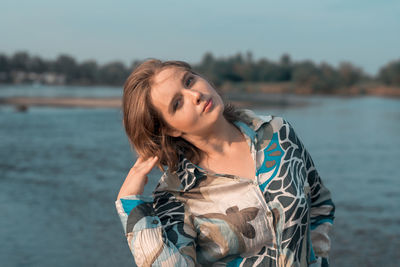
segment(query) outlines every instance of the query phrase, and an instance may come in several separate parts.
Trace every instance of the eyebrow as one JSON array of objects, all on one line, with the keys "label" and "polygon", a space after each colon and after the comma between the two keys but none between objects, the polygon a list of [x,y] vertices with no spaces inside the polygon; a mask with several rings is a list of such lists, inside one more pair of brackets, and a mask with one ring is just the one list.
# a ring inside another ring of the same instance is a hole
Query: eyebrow
[{"label": "eyebrow", "polygon": [[[168,106],[168,111],[171,115],[174,111],[173,110],[173,104],[172,104],[176,98],[178,94],[175,94],[172,98]],[[182,74],[181,81],[181,83],[183,87],[185,86],[185,82],[188,76],[191,75],[191,72],[187,71],[186,69],[183,76]]]},{"label": "eyebrow", "polygon": [[190,72],[186,70],[185,71],[185,72],[183,76],[182,77],[181,82],[184,87],[185,85],[185,81],[186,81],[188,76],[191,75],[191,72]]}]

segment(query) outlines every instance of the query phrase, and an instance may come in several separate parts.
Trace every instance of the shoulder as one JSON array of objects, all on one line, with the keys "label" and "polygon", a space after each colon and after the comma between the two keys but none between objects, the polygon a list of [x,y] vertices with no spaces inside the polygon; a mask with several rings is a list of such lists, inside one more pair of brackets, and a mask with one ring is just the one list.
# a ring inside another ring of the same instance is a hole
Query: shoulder
[{"label": "shoulder", "polygon": [[[158,184],[153,192],[153,198],[154,200],[153,205],[155,212],[159,217],[163,225],[171,225],[183,221],[185,208],[184,207],[184,202],[182,201],[182,197],[180,197],[181,187],[178,176],[175,172],[170,173],[167,169],[163,174]],[[170,213],[173,212],[173,214]]]},{"label": "shoulder", "polygon": [[167,169],[163,174],[153,192],[153,198],[156,199],[172,199],[176,198],[177,193],[182,191],[183,187],[182,183],[177,172],[171,172]]},{"label": "shoulder", "polygon": [[266,127],[269,128],[271,127],[274,132],[279,131],[283,126],[288,125],[288,122],[282,117],[277,116],[273,115],[263,114],[257,114],[253,111],[248,109],[238,109],[238,115],[240,122],[244,123],[256,131],[262,129]]}]

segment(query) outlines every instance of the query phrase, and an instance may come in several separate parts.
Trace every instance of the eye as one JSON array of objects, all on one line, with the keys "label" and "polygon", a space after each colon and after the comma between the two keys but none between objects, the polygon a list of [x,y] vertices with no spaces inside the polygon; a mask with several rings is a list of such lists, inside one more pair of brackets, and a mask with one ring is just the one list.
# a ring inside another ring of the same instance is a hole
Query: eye
[{"label": "eye", "polygon": [[182,100],[181,98],[178,98],[174,101],[173,106],[173,111],[175,111],[181,106]]},{"label": "eye", "polygon": [[193,75],[192,75],[188,76],[188,77],[185,82],[185,87],[188,88],[191,86],[195,78]]}]

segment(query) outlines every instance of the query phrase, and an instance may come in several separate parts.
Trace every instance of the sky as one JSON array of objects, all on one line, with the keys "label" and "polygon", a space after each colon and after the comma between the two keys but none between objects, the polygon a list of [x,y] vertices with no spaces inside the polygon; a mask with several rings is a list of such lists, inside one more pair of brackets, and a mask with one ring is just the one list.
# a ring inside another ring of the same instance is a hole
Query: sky
[{"label": "sky", "polygon": [[0,53],[11,55],[18,51],[26,51],[33,55],[37,55],[47,59],[54,59],[61,54],[67,54],[76,58],[78,62],[93,59],[102,64],[117,60],[129,65],[132,61],[150,58],[185,60],[191,63],[199,63],[206,52],[210,52],[217,57],[227,57],[237,53],[251,51],[254,59],[265,58],[276,61],[285,53],[289,54],[293,61],[311,60],[317,63],[326,62],[335,66],[342,62],[350,62],[359,67],[369,74],[376,74],[382,66],[391,61],[400,59],[400,1],[396,0],[301,0],[284,0],[280,1],[258,0],[235,1],[219,0],[187,1],[179,0],[155,0],[151,1],[121,0],[108,1],[76,0],[63,1],[51,0],[0,0]]}]

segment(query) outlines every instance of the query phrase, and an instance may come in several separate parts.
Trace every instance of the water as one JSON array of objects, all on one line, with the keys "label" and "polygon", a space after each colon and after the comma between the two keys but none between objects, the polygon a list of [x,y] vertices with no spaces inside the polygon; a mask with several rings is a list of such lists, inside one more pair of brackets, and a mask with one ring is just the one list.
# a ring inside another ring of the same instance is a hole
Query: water
[{"label": "water", "polygon": [[0,85],[0,97],[66,97],[122,97],[122,92],[121,88],[116,87],[98,86],[93,87],[73,86],[55,86],[41,85],[37,84],[32,86],[22,85]]},{"label": "water", "polygon": [[[135,158],[122,129],[121,112],[115,109],[47,108],[30,108],[27,113],[18,113],[10,106],[0,106],[0,241],[0,266],[132,266],[132,258],[123,235],[123,231],[114,207],[114,201],[121,185]],[[300,97],[300,101],[307,101],[309,105],[293,108],[256,109],[256,113],[280,115],[289,120],[311,154],[325,184],[331,191],[337,210],[332,239],[331,266],[396,266],[400,258],[400,172],[398,167],[400,155],[400,101],[373,97],[354,98]],[[79,91],[79,96],[118,96],[121,92],[112,88],[103,88],[99,95],[94,94],[96,88],[73,88],[63,87],[62,94],[75,94]],[[28,87],[8,88],[5,94],[0,86],[0,96],[23,95],[28,91],[33,95],[47,95],[46,91],[51,91],[54,97],[60,95],[52,89],[48,88],[34,90]],[[150,179],[154,184],[161,173],[153,170]],[[145,191],[151,191],[151,185]]]}]

